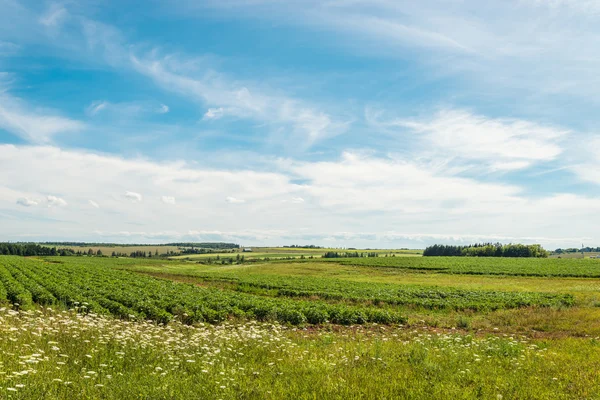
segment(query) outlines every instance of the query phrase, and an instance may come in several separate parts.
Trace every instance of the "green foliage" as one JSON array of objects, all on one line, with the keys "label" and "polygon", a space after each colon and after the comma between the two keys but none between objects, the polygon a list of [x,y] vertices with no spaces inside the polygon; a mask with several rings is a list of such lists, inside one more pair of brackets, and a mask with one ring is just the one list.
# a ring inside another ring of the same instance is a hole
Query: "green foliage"
[{"label": "green foliage", "polygon": [[458,256],[481,257],[524,257],[547,258],[549,253],[538,244],[529,245],[517,244],[511,244],[503,245],[500,243],[488,243],[486,244],[479,244],[464,246],[442,245],[435,245],[427,247],[423,252],[423,256]]},{"label": "green foliage", "polygon": [[71,250],[63,249],[58,250],[54,247],[40,246],[39,244],[29,243],[0,243],[0,255],[36,256],[55,256],[59,255],[63,256],[75,254]]},{"label": "green foliage", "polygon": [[328,251],[321,257],[324,258],[349,258],[372,257],[377,257],[380,255],[376,252],[366,252],[368,253],[363,252],[359,253],[358,251],[350,252],[346,252]]}]

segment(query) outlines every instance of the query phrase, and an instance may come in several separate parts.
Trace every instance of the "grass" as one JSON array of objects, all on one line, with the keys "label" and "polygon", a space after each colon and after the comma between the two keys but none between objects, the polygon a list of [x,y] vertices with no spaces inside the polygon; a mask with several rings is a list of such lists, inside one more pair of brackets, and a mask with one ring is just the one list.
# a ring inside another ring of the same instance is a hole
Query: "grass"
[{"label": "grass", "polygon": [[600,394],[600,381],[596,366],[600,361],[600,342],[596,339],[532,340],[524,337],[486,336],[481,337],[455,333],[376,327],[321,331],[294,329],[279,325],[250,323],[230,323],[190,327],[182,325],[161,326],[142,322],[131,323],[93,315],[86,316],[46,309],[27,312],[18,312],[1,309],[0,317],[0,397],[16,399],[98,399],[194,399],[198,398],[251,399],[257,398],[340,399],[376,398],[413,399],[481,398],[490,399],[552,399],[597,398]]}]

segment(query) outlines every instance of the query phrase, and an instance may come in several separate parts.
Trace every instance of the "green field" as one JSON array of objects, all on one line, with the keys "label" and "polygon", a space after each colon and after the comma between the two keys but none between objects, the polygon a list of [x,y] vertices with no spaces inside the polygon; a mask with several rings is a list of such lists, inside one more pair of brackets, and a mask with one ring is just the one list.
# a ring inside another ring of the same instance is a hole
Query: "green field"
[{"label": "green field", "polygon": [[435,271],[439,273],[458,274],[505,275],[544,276],[585,277],[600,277],[600,259],[559,259],[537,258],[455,257],[377,257],[371,258],[338,259],[334,262],[350,265],[384,268],[396,268],[425,271]]},{"label": "green field", "polygon": [[[364,398],[439,399],[456,398],[513,399],[600,398],[600,274],[600,261],[571,259],[422,258],[396,256],[350,259],[281,260],[233,264],[202,264],[186,260],[85,257],[0,257],[0,398],[82,398],[86,399],[299,398]],[[286,248],[260,254],[290,254]]]}]

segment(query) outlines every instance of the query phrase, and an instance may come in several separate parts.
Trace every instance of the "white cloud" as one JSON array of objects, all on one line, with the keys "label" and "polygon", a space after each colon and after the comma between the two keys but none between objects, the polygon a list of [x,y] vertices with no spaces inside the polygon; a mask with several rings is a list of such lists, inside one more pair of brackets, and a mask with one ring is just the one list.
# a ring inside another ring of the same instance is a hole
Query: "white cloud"
[{"label": "white cloud", "polygon": [[170,109],[167,105],[163,104],[162,103],[157,111],[157,112],[161,114],[165,114],[169,112],[170,110]]},{"label": "white cloud", "polygon": [[36,206],[38,205],[38,202],[34,200],[27,198],[20,198],[18,199],[17,200],[17,204],[27,207]]},{"label": "white cloud", "polygon": [[142,201],[142,195],[138,193],[130,191],[126,191],[125,193],[125,197],[131,201],[135,203],[138,203]]},{"label": "white cloud", "polygon": [[301,197],[295,197],[291,198],[290,202],[294,204],[301,204],[305,202],[305,200]]},{"label": "white cloud", "polygon": [[373,126],[391,129],[397,135],[402,129],[414,132],[417,136],[404,136],[410,142],[418,141],[422,145],[414,147],[438,159],[449,158],[486,164],[491,171],[507,171],[523,169],[535,163],[556,160],[563,151],[565,143],[571,132],[557,127],[542,125],[523,120],[502,118],[496,119],[474,114],[464,110],[449,109],[441,111],[430,118],[417,121],[401,119],[381,121],[381,114],[367,110],[367,118]]},{"label": "white cloud", "polygon": [[88,200],[88,204],[95,208],[100,208],[99,204],[96,202],[92,200]]},{"label": "white cloud", "polygon": [[241,204],[246,202],[244,201],[246,200],[237,198],[235,197],[229,196],[225,198],[228,203],[235,204]]},{"label": "white cloud", "polygon": [[209,108],[202,118],[205,120],[213,120],[220,119],[224,114],[224,109],[221,107],[217,108]]},{"label": "white cloud", "polygon": [[169,196],[163,196],[162,195],[161,200],[163,203],[172,205],[176,204],[176,200],[175,197]]},{"label": "white cloud", "polygon": [[54,115],[52,111],[40,109],[27,104],[21,100],[10,95],[5,92],[0,91],[0,127],[32,143],[41,144],[50,142],[52,137],[60,133],[77,132],[84,129],[84,124],[78,121]]},{"label": "white cloud", "polygon": [[[17,211],[23,206],[14,202],[19,198],[46,198],[45,193],[60,193],[69,200],[69,208],[53,207],[52,215],[47,207],[31,207],[20,210],[39,218],[11,219],[0,224],[0,239],[5,240],[34,232],[48,232],[38,239],[57,239],[57,234],[89,240],[166,241],[190,236],[190,231],[196,231],[200,238],[218,240],[229,239],[254,245],[259,244],[321,243],[327,237],[335,239],[340,245],[373,247],[414,245],[452,239],[491,238],[515,241],[519,238],[554,243],[571,238],[575,241],[585,237],[587,243],[600,242],[597,227],[600,223],[600,198],[563,193],[531,197],[519,186],[485,182],[453,175],[452,171],[427,163],[347,152],[338,160],[315,162],[285,160],[272,164],[269,172],[246,170],[221,170],[183,163],[162,163],[47,147],[0,145],[0,209]],[[187,199],[176,207],[165,207],[161,201],[140,201],[143,195],[130,191],[144,181],[144,196],[162,200],[162,196]],[[102,188],[102,208],[89,214],[89,199],[98,196],[98,188]],[[569,220],[569,234],[564,231],[564,220]],[[48,203],[63,204],[57,196]],[[244,226],[253,227],[252,233],[239,228]],[[562,242],[555,247],[576,244]],[[127,232],[129,236],[119,236],[117,232]]]},{"label": "white cloud", "polygon": [[48,207],[64,207],[68,205],[68,204],[64,199],[52,195],[48,195],[46,199],[47,199]]},{"label": "white cloud", "polygon": [[598,173],[600,170],[600,138],[596,135],[592,135],[594,136],[581,138],[576,144],[568,156],[569,156],[568,160],[571,163],[565,168],[567,169],[575,174],[580,180],[600,185],[600,174]]}]

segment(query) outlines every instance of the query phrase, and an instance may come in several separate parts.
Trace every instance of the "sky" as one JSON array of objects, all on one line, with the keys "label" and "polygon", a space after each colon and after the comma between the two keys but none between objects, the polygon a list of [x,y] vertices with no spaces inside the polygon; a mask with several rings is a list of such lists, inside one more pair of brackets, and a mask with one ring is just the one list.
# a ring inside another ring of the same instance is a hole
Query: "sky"
[{"label": "sky", "polygon": [[461,244],[486,241],[539,243],[548,248],[600,245],[600,3],[595,0],[280,0],[130,0],[0,1],[0,240],[159,243],[179,241],[228,241],[248,246],[306,244],[336,247],[421,248],[434,243]]}]

